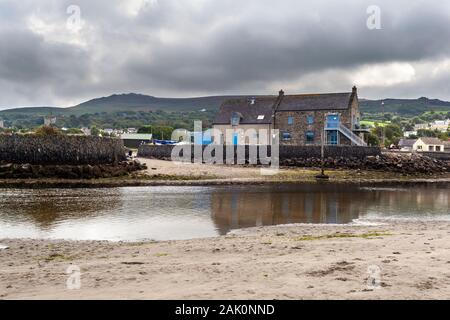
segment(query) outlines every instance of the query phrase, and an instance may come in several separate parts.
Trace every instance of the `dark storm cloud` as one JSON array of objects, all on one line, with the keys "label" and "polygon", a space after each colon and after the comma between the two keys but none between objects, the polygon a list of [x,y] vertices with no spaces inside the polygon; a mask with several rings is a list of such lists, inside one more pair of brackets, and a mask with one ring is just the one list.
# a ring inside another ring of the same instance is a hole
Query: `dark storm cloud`
[{"label": "dark storm cloud", "polygon": [[[236,93],[274,93],[281,85],[299,91],[348,90],[356,81],[360,82],[361,95],[369,97],[399,96],[410,97],[426,95],[450,99],[449,89],[440,83],[450,74],[446,61],[450,61],[450,5],[437,1],[337,1],[199,0],[187,1],[175,0],[88,1],[78,1],[84,23],[82,30],[74,33],[66,29],[67,7],[73,2],[35,1],[3,1],[0,6],[0,75],[1,105],[48,104],[70,104],[94,96],[133,91],[155,95],[176,96]],[[382,30],[370,30],[366,27],[367,7],[374,4],[381,8]],[[434,69],[434,77],[427,74],[427,68]]]}]

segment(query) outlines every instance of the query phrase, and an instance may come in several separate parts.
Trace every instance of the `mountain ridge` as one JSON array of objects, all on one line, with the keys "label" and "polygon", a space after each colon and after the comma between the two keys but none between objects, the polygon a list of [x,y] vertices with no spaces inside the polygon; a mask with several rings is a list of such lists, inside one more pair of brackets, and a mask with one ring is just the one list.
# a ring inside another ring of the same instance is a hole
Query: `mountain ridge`
[{"label": "mountain ridge", "polygon": [[[113,94],[109,96],[96,98],[91,99],[74,106],[65,108],[44,106],[45,107],[23,107],[0,110],[0,114],[49,115],[76,115],[102,113],[102,112],[111,113],[121,111],[156,111],[160,110],[167,111],[195,111],[204,110],[216,112],[225,99],[247,97],[250,95],[223,95],[183,98],[163,98],[136,93],[124,93],[122,94]],[[382,111],[381,104],[384,101],[384,112],[397,113],[401,115],[418,115],[427,111],[450,111],[450,102],[438,99],[432,99],[424,97],[416,99],[401,99],[391,98],[374,100],[361,98],[360,101],[361,110],[365,113],[379,113]]]}]

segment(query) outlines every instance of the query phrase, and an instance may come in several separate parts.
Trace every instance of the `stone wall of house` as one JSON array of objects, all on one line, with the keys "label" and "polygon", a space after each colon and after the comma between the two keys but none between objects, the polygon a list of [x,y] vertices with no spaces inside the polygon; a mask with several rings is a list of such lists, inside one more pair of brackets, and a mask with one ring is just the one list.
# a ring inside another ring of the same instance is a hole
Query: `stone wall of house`
[{"label": "stone wall of house", "polygon": [[[321,132],[325,126],[326,116],[330,114],[339,114],[342,123],[351,129],[353,108],[346,110],[303,111],[277,112],[275,116],[275,123],[274,127],[280,130],[280,145],[289,145],[293,146],[298,145],[306,145],[310,144],[315,145],[321,145]],[[347,137],[340,133],[340,145],[351,145],[351,141]],[[307,142],[306,133],[309,131],[314,133],[314,140],[311,144]],[[283,140],[283,132],[288,132],[292,135],[290,140]],[[314,124],[308,124],[308,116],[313,116]],[[293,123],[291,126],[288,122],[289,117],[293,117]]]},{"label": "stone wall of house", "polygon": [[48,136],[18,135],[0,135],[0,161],[13,163],[49,165],[108,164],[116,163],[120,161],[126,160],[123,141],[119,139],[106,138],[87,136],[66,136],[62,135]]},{"label": "stone wall of house", "polygon": [[[334,158],[357,158],[362,159],[369,156],[374,156],[381,155],[381,150],[377,147],[342,146],[325,146],[324,150],[325,152],[325,157]],[[321,157],[321,146],[295,146],[281,145],[279,148],[280,161],[287,159],[302,158],[317,158]],[[173,147],[168,145],[164,146],[152,145],[143,145],[139,147],[138,154],[139,157],[167,160],[171,159],[171,155]],[[246,145],[246,155],[248,159],[249,147]],[[237,147],[234,145],[235,154],[237,154]],[[270,156],[270,147],[268,147],[268,156]],[[193,145],[191,154],[194,155]],[[226,157],[226,152],[224,148],[224,157]]]}]

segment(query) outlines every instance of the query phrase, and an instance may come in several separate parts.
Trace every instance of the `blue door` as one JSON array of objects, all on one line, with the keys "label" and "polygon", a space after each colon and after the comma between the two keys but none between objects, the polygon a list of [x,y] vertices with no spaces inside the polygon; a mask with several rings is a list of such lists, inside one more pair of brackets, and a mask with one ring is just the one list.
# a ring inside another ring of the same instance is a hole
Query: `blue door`
[{"label": "blue door", "polygon": [[336,130],[332,130],[334,131],[327,131],[327,143],[330,145],[338,145],[339,141],[338,140],[338,131]]},{"label": "blue door", "polygon": [[233,135],[233,145],[238,145],[238,135],[239,134],[235,133]]}]

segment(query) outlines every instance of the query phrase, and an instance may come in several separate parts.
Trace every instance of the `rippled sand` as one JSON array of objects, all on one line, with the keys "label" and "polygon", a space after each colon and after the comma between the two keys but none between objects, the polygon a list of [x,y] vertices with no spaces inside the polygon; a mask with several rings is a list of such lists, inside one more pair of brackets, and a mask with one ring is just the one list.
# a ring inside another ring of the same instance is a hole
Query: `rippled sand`
[{"label": "rippled sand", "polygon": [[[24,298],[29,299],[95,299],[280,299],[446,299],[450,297],[450,223],[443,221],[395,221],[350,226],[320,225],[307,225],[268,227],[249,229],[222,237],[197,240],[144,243],[77,242],[33,240],[0,240],[0,244],[10,248],[0,250],[0,297],[6,299]],[[66,284],[68,277],[67,268],[73,264],[81,269],[81,289],[68,291]]]}]

